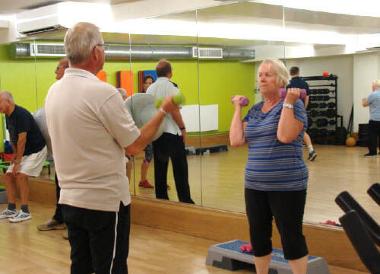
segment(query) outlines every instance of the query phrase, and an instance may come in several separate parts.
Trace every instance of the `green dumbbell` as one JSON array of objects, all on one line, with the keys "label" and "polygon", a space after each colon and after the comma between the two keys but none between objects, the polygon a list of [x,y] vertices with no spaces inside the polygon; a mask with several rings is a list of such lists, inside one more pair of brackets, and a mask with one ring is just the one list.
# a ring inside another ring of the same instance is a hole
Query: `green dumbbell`
[{"label": "green dumbbell", "polygon": [[[185,102],[185,97],[181,92],[176,95],[172,97],[172,100],[174,104],[179,105],[183,105]],[[164,98],[160,98],[155,101],[155,107],[158,108],[160,107],[162,103]]]}]

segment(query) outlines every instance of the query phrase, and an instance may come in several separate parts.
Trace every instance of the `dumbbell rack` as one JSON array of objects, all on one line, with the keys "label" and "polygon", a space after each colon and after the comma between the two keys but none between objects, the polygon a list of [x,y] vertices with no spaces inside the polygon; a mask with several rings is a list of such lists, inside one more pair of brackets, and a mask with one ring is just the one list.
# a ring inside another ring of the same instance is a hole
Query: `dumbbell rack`
[{"label": "dumbbell rack", "polygon": [[335,144],[335,139],[338,121],[337,106],[337,91],[338,85],[337,81],[338,77],[331,74],[327,77],[321,76],[314,76],[302,77],[308,84],[310,89],[308,110],[307,110],[309,127],[308,132],[313,142],[319,144]]}]

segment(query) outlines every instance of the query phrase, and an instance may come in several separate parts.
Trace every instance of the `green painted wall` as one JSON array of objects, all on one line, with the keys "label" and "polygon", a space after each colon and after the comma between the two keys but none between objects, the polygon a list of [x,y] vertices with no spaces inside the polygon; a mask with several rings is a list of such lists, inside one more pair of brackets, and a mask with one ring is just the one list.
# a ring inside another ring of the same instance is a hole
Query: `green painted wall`
[{"label": "green painted wall", "polygon": [[[203,105],[214,104],[219,104],[219,132],[224,132],[228,131],[233,111],[233,108],[230,102],[231,95],[238,94],[246,95],[253,103],[253,91],[255,87],[255,69],[253,64],[228,61],[221,62],[217,61],[177,61],[172,61],[173,73],[173,81],[177,83],[184,94],[186,98],[186,104],[199,104]],[[55,80],[55,76],[54,72],[58,59],[37,60],[31,59],[18,60],[10,57],[10,45],[0,45],[0,88],[11,92],[14,96],[16,103],[24,107],[33,112],[43,105],[44,99],[50,86]],[[135,91],[137,88],[137,72],[141,70],[150,70],[155,68],[156,61],[132,61],[132,65],[127,62],[107,61],[103,69],[107,72],[107,79],[110,84],[116,85],[116,73],[120,70],[131,70],[135,73],[134,82]],[[2,146],[2,142],[0,142],[0,149]]]}]

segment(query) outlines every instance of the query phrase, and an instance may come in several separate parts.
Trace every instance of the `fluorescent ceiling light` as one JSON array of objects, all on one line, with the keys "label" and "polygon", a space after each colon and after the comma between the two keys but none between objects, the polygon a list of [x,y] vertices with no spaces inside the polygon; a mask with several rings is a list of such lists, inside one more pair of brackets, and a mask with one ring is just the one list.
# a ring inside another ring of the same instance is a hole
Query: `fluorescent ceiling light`
[{"label": "fluorescent ceiling light", "polygon": [[344,0],[305,0],[299,1],[301,0],[253,0],[249,2],[269,4],[274,5],[279,5],[290,8],[324,12],[340,14],[352,15],[363,16],[380,17],[380,0]]},{"label": "fluorescent ceiling light", "polygon": [[352,41],[352,36],[331,31],[325,31],[307,30],[292,28],[284,28],[281,26],[273,26],[261,24],[223,23],[209,23],[162,19],[135,19],[113,24],[110,29],[102,27],[102,31],[139,34],[156,35],[166,35],[221,38],[230,39],[255,40],[292,42],[308,44],[339,44],[343,45]]}]

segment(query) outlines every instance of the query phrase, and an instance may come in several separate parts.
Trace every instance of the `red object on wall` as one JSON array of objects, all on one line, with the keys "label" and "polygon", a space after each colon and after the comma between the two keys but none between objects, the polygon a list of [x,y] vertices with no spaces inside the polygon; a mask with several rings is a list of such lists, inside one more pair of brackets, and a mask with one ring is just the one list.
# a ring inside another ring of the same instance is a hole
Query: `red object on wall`
[{"label": "red object on wall", "polygon": [[3,155],[3,159],[5,162],[9,162],[10,161],[14,158],[15,154],[11,153],[11,154],[4,153]]},{"label": "red object on wall", "polygon": [[118,71],[117,74],[117,87],[120,88],[124,88],[127,92],[127,96],[131,96],[134,92],[133,83],[133,72],[131,71]]},{"label": "red object on wall", "polygon": [[322,77],[329,77],[329,72],[327,71],[323,71],[322,75],[324,76]]},{"label": "red object on wall", "polygon": [[107,75],[105,71],[103,70],[102,70],[98,72],[96,76],[102,81],[107,82]]}]

